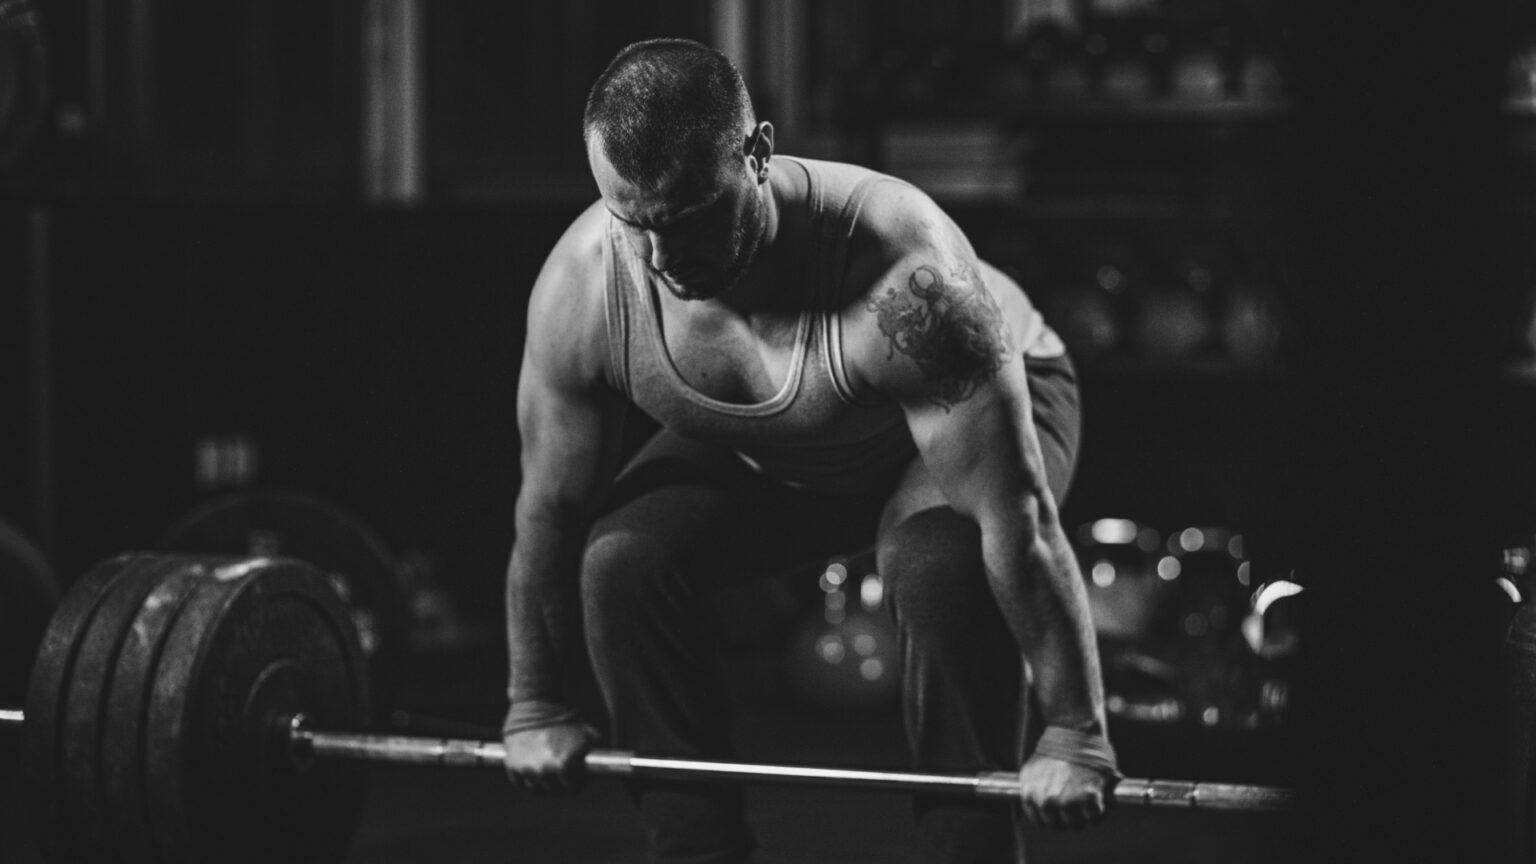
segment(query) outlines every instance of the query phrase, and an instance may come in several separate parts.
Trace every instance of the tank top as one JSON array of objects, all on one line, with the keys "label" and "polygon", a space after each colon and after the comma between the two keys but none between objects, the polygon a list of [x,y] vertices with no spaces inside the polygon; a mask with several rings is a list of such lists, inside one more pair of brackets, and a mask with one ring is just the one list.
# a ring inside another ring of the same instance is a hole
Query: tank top
[{"label": "tank top", "polygon": [[638,407],[678,436],[726,445],[751,467],[786,485],[833,495],[865,494],[889,488],[917,452],[899,404],[893,399],[863,397],[853,392],[843,364],[841,309],[858,298],[845,298],[843,282],[849,242],[868,191],[880,182],[905,182],[852,164],[780,156],[806,177],[810,224],[805,283],[785,288],[801,293],[791,364],[785,381],[775,396],[756,404],[725,403],[697,391],[677,372],[663,340],[656,279],[629,246],[620,224],[610,216],[603,244],[607,327],[614,384]]}]

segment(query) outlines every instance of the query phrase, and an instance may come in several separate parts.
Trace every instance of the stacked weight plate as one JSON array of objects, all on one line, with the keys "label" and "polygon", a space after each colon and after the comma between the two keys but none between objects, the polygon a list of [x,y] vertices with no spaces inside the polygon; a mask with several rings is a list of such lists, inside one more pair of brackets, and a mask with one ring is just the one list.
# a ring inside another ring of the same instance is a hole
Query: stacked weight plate
[{"label": "stacked weight plate", "polygon": [[362,801],[362,780],[356,767],[343,763],[313,764],[292,756],[282,723],[296,712],[342,729],[368,726],[368,688],[365,662],[347,609],[330,583],[301,562],[281,559],[196,558],[135,553],[96,565],[70,589],[51,623],[37,657],[27,701],[23,761],[40,844],[50,860],[176,862],[336,861],[344,854]]}]

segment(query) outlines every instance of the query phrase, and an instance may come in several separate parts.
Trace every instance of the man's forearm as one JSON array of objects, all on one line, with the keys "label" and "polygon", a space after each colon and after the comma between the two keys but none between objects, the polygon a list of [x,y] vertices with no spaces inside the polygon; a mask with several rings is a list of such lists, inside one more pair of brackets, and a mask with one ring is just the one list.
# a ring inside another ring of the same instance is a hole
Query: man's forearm
[{"label": "man's forearm", "polygon": [[1104,698],[1099,659],[1086,593],[1073,552],[1061,532],[1044,526],[1037,535],[1023,539],[1007,534],[983,535],[983,554],[989,580],[1004,617],[1030,667],[1046,724],[1102,734],[1105,730]]},{"label": "man's forearm", "polygon": [[517,524],[518,533],[507,572],[505,593],[509,666],[508,696],[512,703],[559,702],[562,697],[562,678],[568,651],[580,649],[575,643],[579,627],[580,604],[575,576],[583,521],[571,515],[548,512],[532,512],[520,503]]}]

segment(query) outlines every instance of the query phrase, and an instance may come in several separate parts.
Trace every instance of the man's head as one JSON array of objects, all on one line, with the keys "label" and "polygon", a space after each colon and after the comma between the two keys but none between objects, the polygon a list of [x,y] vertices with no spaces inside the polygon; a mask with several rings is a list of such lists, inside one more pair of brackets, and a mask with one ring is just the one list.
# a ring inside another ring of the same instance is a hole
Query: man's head
[{"label": "man's head", "polygon": [[749,132],[755,120],[746,87],[738,71],[724,55],[699,43],[678,39],[656,39],[633,44],[620,51],[591,88],[584,115],[583,134],[590,151],[598,147],[622,177],[639,185],[655,188],[684,166],[712,163],[737,153],[743,134]]},{"label": "man's head", "polygon": [[767,180],[767,161],[772,150],[772,126],[757,123],[745,86],[736,68],[719,52],[689,40],[665,39],[637,43],[621,50],[593,86],[586,107],[583,129],[592,170],[607,207],[628,227],[632,244],[679,298],[699,299],[717,296],[736,283],[750,264],[766,224],[765,203],[760,188]]}]

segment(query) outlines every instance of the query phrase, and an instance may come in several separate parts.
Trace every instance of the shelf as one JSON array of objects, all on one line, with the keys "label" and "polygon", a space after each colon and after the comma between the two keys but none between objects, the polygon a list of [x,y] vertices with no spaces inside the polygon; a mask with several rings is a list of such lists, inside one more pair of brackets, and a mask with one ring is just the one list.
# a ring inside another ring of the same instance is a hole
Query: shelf
[{"label": "shelf", "polygon": [[1263,215],[1257,207],[1246,207],[1228,202],[1200,200],[1188,195],[1148,193],[1082,193],[1052,192],[1033,194],[1027,191],[1012,202],[1016,216],[1028,219],[1195,220],[1208,221],[1223,221]]},{"label": "shelf", "polygon": [[[1076,355],[1074,359],[1081,378],[1145,383],[1175,383],[1192,382],[1246,384],[1273,384],[1282,382],[1290,375],[1291,369],[1281,361],[1244,363],[1221,357],[1198,357],[1181,360],[1126,356],[1085,357]],[[1507,363],[1503,368],[1505,381],[1518,385],[1536,387],[1536,356]]]},{"label": "shelf", "polygon": [[[1032,126],[1041,122],[1078,121],[1088,122],[1177,121],[1206,122],[1244,122],[1282,119],[1292,113],[1293,105],[1287,100],[1238,98],[1204,99],[1170,97],[1166,98],[1129,99],[1095,98],[1040,100],[1032,101],[1005,112],[1003,126],[1010,129]],[[1536,120],[1536,100],[1509,98],[1502,103],[1502,113],[1509,118],[1524,121]]]},{"label": "shelf", "polygon": [[1042,122],[1078,121],[1083,122],[1123,122],[1134,121],[1153,122],[1176,121],[1211,122],[1246,122],[1278,119],[1287,115],[1291,108],[1286,101],[1270,99],[1226,98],[1220,99],[1154,98],[1143,100],[1081,99],[1043,100],[1026,104],[1009,114],[1005,124],[1007,128],[1029,127]]},{"label": "shelf", "polygon": [[[1244,363],[1221,357],[1194,357],[1186,359],[1170,359],[1139,357],[1098,357],[1078,359],[1077,366],[1084,378],[1111,378],[1142,381],[1200,381],[1218,383],[1275,383],[1283,380],[1287,373],[1284,365],[1278,361]],[[1536,381],[1536,369],[1532,378]]]}]

